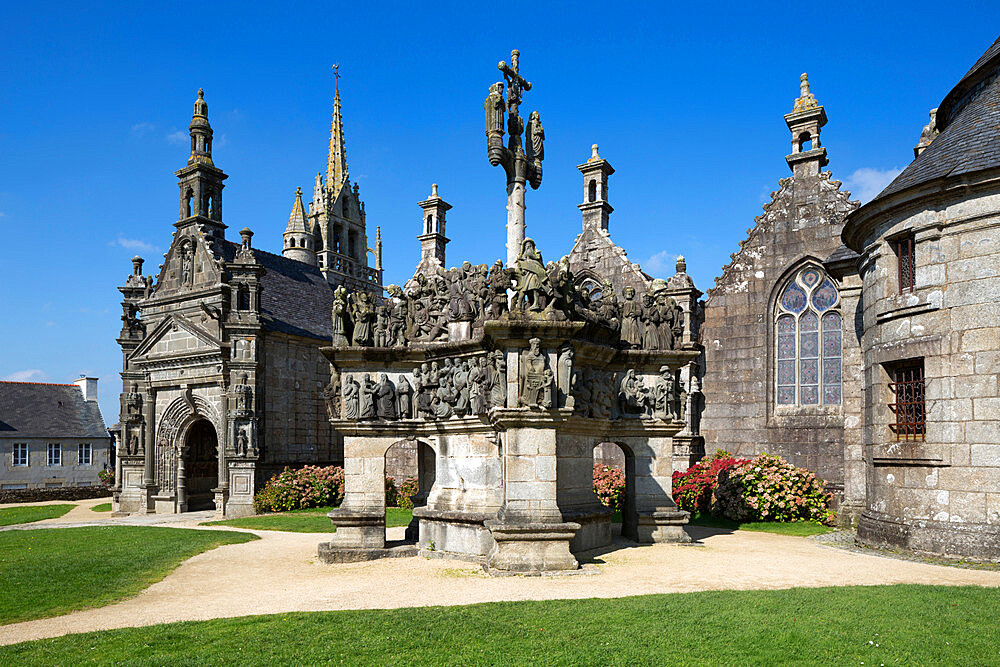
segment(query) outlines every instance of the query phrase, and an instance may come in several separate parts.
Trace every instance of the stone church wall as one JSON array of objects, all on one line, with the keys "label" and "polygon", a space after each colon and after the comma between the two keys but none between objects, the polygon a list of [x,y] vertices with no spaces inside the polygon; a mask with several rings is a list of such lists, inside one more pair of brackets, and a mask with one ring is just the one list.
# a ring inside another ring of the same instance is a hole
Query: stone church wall
[{"label": "stone church wall", "polygon": [[264,414],[262,458],[258,465],[258,485],[262,485],[267,479],[285,466],[298,467],[305,465],[343,465],[343,441],[337,437],[329,423],[322,391],[330,381],[329,364],[318,349],[324,344],[316,340],[272,332],[268,332],[265,338],[263,359],[264,373],[262,396]]},{"label": "stone church wall", "polygon": [[834,281],[841,295],[843,330],[843,405],[777,406],[775,392],[775,305],[778,291],[798,268],[808,263],[818,266],[839,247],[844,216],[856,207],[827,172],[817,175],[785,178],[737,253],[705,300],[702,342],[705,348],[702,387],[706,407],[700,424],[708,455],[720,447],[744,458],[764,452],[781,455],[796,465],[815,471],[836,490],[843,489],[845,446],[849,440],[854,446],[850,453],[860,459],[860,435],[848,431],[858,431],[860,411],[860,372],[859,333],[854,326],[858,289],[856,283],[851,292],[850,279]]}]

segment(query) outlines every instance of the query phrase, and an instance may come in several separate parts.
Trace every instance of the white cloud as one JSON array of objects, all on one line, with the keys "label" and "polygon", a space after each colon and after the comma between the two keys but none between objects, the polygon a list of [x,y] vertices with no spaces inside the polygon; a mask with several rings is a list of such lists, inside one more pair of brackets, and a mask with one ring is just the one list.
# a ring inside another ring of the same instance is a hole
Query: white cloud
[{"label": "white cloud", "polygon": [[138,239],[130,239],[120,236],[116,239],[108,244],[114,246],[119,246],[126,249],[143,251],[148,252],[156,251],[156,246],[153,245]]},{"label": "white cloud", "polygon": [[855,171],[845,179],[844,184],[854,197],[864,203],[868,202],[883,190],[902,170],[898,168],[892,168],[883,170],[869,167],[863,167]]},{"label": "white cloud", "polygon": [[666,251],[661,251],[649,257],[646,261],[641,263],[642,269],[648,274],[654,277],[668,277],[674,275],[676,269],[675,265],[678,255],[670,253]]},{"label": "white cloud", "polygon": [[167,142],[174,145],[186,145],[189,141],[189,133],[179,130],[166,135]]},{"label": "white cloud", "polygon": [[47,374],[38,369],[26,369],[11,373],[3,378],[6,381],[24,382],[31,381],[40,381],[48,378]]},{"label": "white cloud", "polygon": [[135,136],[144,136],[156,129],[156,125],[148,122],[141,122],[131,126],[131,133]]}]

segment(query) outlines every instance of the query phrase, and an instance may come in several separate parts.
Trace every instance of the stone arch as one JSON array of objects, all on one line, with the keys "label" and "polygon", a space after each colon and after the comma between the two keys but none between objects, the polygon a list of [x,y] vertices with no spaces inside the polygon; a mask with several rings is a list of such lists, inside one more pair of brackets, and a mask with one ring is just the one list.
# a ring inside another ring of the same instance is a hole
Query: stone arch
[{"label": "stone arch", "polygon": [[[158,486],[161,495],[177,493],[182,490],[179,472],[179,462],[186,453],[187,437],[195,423],[203,420],[209,422],[215,431],[217,442],[217,456],[222,458],[224,449],[224,433],[219,414],[211,402],[204,398],[188,394],[172,401],[157,420],[154,461],[154,481]],[[178,510],[183,512],[183,499],[178,496]]]},{"label": "stone arch", "polygon": [[[593,445],[594,465],[607,465],[613,468],[620,468],[625,478],[625,496],[621,513],[622,527],[621,536],[638,541],[638,511],[636,499],[636,456],[632,448],[624,442],[612,440],[603,440]],[[599,462],[599,449],[606,458],[604,462]],[[617,448],[617,453],[611,448]]]},{"label": "stone arch", "polygon": [[[432,441],[426,438],[415,437],[395,441],[387,446],[383,454],[385,465],[385,475],[393,478],[400,492],[407,479],[414,478],[417,483],[417,491],[412,497],[414,509],[428,504],[428,500],[433,490],[437,477],[438,449]],[[407,528],[406,539],[416,541],[419,536],[419,519],[414,517]]]}]

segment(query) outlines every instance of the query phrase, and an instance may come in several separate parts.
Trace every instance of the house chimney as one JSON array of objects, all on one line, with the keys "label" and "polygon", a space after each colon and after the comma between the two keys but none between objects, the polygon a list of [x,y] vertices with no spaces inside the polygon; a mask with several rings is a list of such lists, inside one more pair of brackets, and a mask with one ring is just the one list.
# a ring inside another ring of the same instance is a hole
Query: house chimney
[{"label": "house chimney", "polygon": [[82,376],[74,382],[81,390],[85,401],[91,401],[95,402],[98,400],[97,395],[97,387],[98,379],[89,377]]}]

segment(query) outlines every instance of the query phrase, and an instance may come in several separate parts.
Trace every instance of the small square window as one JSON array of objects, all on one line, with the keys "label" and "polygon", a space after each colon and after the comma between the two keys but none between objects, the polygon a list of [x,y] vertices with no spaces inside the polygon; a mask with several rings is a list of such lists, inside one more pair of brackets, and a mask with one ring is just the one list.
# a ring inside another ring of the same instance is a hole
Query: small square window
[{"label": "small square window", "polygon": [[924,441],[926,432],[925,384],[923,359],[898,362],[887,367],[891,380],[889,385],[894,394],[894,401],[888,406],[895,417],[889,427],[896,436],[896,441]]},{"label": "small square window", "polygon": [[910,234],[891,241],[892,248],[897,257],[898,281],[898,288],[900,294],[913,292],[915,283],[915,241],[914,236]]},{"label": "small square window", "polygon": [[92,465],[92,445],[88,443],[80,443],[78,446],[78,465]]},{"label": "small square window", "polygon": [[48,443],[47,448],[47,466],[62,466],[62,449],[61,444],[55,443]]},{"label": "small square window", "polygon": [[27,443],[14,443],[12,449],[12,465],[18,467],[25,467],[29,465],[28,448]]}]

